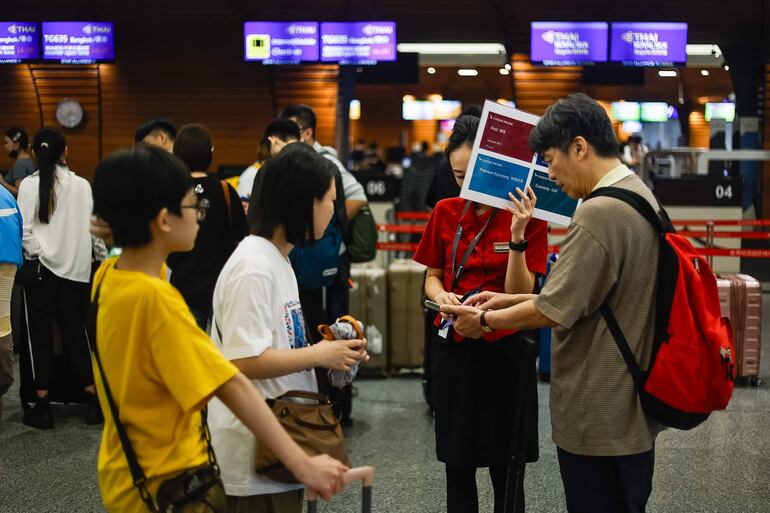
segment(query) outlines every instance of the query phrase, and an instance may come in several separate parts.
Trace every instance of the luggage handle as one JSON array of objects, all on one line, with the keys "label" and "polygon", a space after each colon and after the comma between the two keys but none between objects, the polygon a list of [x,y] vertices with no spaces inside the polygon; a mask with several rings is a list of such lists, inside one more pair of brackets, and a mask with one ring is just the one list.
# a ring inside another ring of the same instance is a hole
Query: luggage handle
[{"label": "luggage handle", "polygon": [[[374,468],[370,466],[365,466],[352,469],[345,473],[343,480],[346,485],[356,481],[362,481],[363,486],[362,495],[362,513],[371,513],[372,503],[372,490],[374,475]],[[307,489],[308,500],[307,503],[307,513],[317,513],[317,494],[314,490]]]}]

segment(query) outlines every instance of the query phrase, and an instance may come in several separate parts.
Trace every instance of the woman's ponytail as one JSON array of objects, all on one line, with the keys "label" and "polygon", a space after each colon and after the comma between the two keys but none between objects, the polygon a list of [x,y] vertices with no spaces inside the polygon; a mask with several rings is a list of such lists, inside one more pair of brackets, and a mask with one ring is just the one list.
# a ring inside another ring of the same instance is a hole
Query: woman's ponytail
[{"label": "woman's ponytail", "polygon": [[56,167],[59,163],[65,151],[66,143],[64,135],[54,128],[42,128],[35,135],[33,139],[33,147],[39,170],[39,197],[38,218],[41,223],[47,224],[55,209],[56,199],[54,190],[55,174]]}]

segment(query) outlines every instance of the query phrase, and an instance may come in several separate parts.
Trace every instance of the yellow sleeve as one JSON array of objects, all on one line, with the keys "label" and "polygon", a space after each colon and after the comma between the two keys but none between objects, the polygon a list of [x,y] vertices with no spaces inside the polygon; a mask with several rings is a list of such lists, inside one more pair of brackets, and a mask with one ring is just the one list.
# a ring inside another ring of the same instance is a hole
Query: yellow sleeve
[{"label": "yellow sleeve", "polygon": [[213,395],[218,388],[231,379],[239,372],[235,366],[225,359],[208,336],[196,324],[192,315],[181,297],[177,298],[170,293],[162,293],[158,299],[166,304],[159,304],[156,310],[164,320],[150,338],[152,357],[162,379],[170,393],[185,412],[193,411],[202,407]]}]

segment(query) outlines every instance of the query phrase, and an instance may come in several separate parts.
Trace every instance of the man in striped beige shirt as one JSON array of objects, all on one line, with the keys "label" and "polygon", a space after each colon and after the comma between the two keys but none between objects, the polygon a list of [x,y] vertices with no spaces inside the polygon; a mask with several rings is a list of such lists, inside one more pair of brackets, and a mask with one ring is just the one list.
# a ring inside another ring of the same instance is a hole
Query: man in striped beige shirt
[{"label": "man in striped beige shirt", "polygon": [[[638,362],[645,369],[650,358],[654,331],[655,283],[658,258],[657,234],[649,223],[630,206],[610,197],[595,197],[583,203],[576,212],[547,283],[539,295],[507,295],[484,292],[471,299],[468,306],[442,307],[442,311],[455,315],[454,327],[460,334],[473,337],[494,329],[515,329],[554,328],[550,398],[553,440],[556,445],[569,513],[643,513],[651,491],[654,466],[654,441],[660,427],[644,415],[629,371],[599,310],[607,298]],[[572,198],[584,198],[597,188],[611,186],[631,190],[643,196],[658,210],[657,202],[645,184],[619,160],[617,142],[609,119],[603,108],[585,94],[574,94],[551,105],[530,136],[530,149],[542,154],[549,166],[549,175]]]}]

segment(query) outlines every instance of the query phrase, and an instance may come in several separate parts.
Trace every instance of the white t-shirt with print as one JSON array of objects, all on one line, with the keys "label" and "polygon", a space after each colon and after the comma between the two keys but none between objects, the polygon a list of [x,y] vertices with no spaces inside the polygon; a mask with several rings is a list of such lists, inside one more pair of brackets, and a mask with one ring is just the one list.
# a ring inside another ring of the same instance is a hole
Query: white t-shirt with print
[{"label": "white t-shirt with print", "polygon": [[[216,325],[212,327],[212,337],[228,360],[260,356],[268,348],[283,350],[299,349],[308,345],[306,325],[300,304],[297,282],[290,263],[269,240],[251,235],[242,241],[224,266],[216,285],[213,301],[213,312]],[[222,478],[228,495],[245,496],[279,493],[301,488],[301,485],[286,485],[262,477],[255,472],[256,438],[221,401],[215,398],[210,402],[209,421],[213,445],[222,473]],[[307,370],[276,378],[251,381],[265,398],[274,398],[290,390],[318,391],[314,369]]]}]

